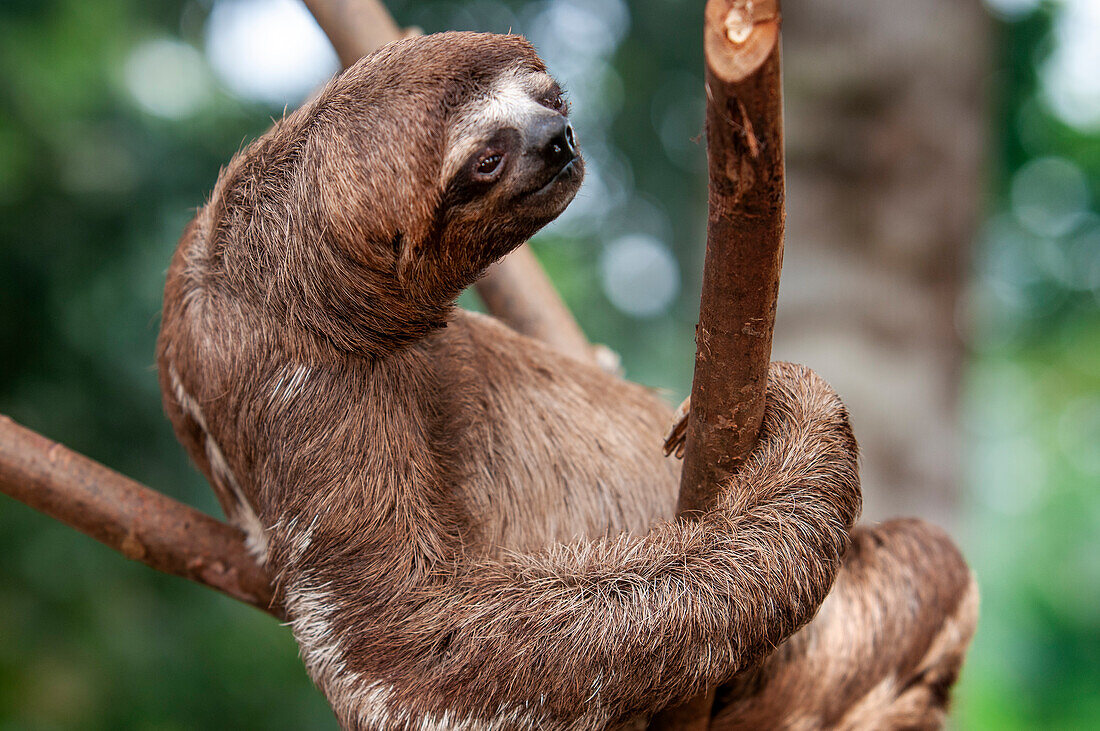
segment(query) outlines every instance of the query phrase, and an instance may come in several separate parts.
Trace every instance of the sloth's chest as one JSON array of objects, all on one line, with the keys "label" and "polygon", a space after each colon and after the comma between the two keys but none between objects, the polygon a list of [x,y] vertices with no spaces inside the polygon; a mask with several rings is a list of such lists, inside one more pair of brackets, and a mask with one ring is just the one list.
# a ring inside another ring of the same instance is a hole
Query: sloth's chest
[{"label": "sloth's chest", "polygon": [[656,521],[674,514],[678,478],[676,465],[668,463],[657,446],[660,442],[629,413],[606,412],[591,403],[584,405],[574,395],[519,385],[514,393],[495,392],[487,419],[481,426],[467,430],[462,452],[467,456],[459,489],[475,528],[475,535],[487,548],[529,551],[562,542],[627,532],[643,533]]}]

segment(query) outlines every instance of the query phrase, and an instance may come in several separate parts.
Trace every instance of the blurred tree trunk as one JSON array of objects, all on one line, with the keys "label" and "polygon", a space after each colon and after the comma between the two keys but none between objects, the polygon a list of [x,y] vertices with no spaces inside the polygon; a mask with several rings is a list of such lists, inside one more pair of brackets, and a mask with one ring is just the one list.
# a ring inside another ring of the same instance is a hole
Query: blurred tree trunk
[{"label": "blurred tree trunk", "polygon": [[787,247],[776,328],[775,357],[810,363],[846,397],[862,448],[867,518],[879,519],[895,513],[916,514],[950,525],[959,488],[956,406],[962,349],[956,328],[956,312],[978,214],[985,128],[983,83],[989,26],[978,0],[784,0],[784,72],[787,98],[788,200]]}]

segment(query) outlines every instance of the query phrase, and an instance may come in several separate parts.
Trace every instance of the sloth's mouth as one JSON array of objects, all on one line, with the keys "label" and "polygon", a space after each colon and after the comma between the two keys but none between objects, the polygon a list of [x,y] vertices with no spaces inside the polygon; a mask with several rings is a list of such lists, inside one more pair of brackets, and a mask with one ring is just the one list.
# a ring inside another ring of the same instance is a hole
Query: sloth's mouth
[{"label": "sloth's mouth", "polygon": [[577,156],[571,160],[549,179],[546,183],[535,189],[529,191],[522,195],[526,196],[535,197],[547,192],[561,182],[575,175],[579,169],[581,157]]}]

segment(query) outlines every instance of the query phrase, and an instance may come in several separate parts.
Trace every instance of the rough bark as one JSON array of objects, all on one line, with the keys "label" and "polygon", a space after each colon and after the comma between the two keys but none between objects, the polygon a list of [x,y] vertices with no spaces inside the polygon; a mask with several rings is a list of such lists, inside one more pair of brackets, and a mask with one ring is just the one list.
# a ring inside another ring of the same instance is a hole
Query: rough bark
[{"label": "rough bark", "polygon": [[5,493],[95,539],[128,557],[160,571],[195,581],[282,618],[282,608],[274,604],[271,586],[265,571],[245,552],[243,532],[147,487],[22,426],[0,414],[0,491]]},{"label": "rough bark", "polygon": [[[599,354],[589,344],[578,324],[554,288],[528,245],[524,245],[491,268],[476,284],[475,288],[490,312],[518,332],[540,340],[571,356],[583,360],[597,360]],[[305,0],[306,5],[332,43],[343,65],[347,66],[386,43],[420,32],[416,29],[401,30],[379,0]]]},{"label": "rough bark", "polygon": [[[784,174],[778,2],[742,0],[710,0],[706,7],[705,38],[707,104],[706,123],[709,180],[708,223],[699,321],[696,332],[697,348],[678,511],[684,517],[705,509],[755,445],[761,424],[783,250],[784,212]],[[654,729],[707,729],[714,694],[712,690],[654,718]]]},{"label": "rough bark", "polygon": [[735,43],[726,17],[740,14],[748,5],[765,14],[766,3],[723,0],[712,0],[707,4],[706,57],[707,110],[706,123],[709,179],[708,222],[695,367],[687,431],[679,509],[681,513],[702,510],[752,449],[761,423],[783,249],[784,196],[782,114],[777,15],[774,2],[764,22],[758,22],[741,43]]}]

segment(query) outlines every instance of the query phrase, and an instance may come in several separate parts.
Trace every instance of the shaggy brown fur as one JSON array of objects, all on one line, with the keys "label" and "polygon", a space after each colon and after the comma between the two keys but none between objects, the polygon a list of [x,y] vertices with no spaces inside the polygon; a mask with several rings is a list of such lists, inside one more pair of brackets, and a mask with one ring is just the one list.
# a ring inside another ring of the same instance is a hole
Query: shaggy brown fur
[{"label": "shaggy brown fur", "polygon": [[[582,161],[546,170],[529,154],[532,131],[566,113],[558,92],[527,42],[515,36],[445,34],[397,42],[350,68],[320,94],[234,158],[184,236],[169,271],[158,359],[166,408],[181,440],[276,579],[307,667],[346,729],[594,729],[623,726],[755,666],[814,615],[834,582],[860,505],[854,442],[843,405],[826,384],[804,367],[781,364],[772,367],[762,442],[712,511],[694,523],[674,521],[679,465],[661,455],[661,436],[672,414],[653,394],[515,334],[493,320],[453,309],[454,298],[489,265],[562,211],[580,184]],[[958,612],[968,572],[952,548],[922,526],[908,524],[914,544],[864,533],[822,618],[793,641],[727,703],[736,717],[777,720],[792,712],[788,693],[804,693],[806,678],[829,678],[804,711],[822,723],[871,715],[882,705],[927,686],[938,693],[959,663],[937,664],[945,625]],[[822,662],[837,654],[832,674],[798,676],[801,664]]]},{"label": "shaggy brown fur", "polygon": [[724,731],[759,729],[837,729],[853,731],[938,729],[943,725],[950,688],[954,684],[977,621],[977,588],[964,562],[948,537],[936,528],[917,520],[896,520],[871,528],[856,529],[836,583],[813,622],[782,646],[760,669],[738,677],[719,692],[712,729]]}]

